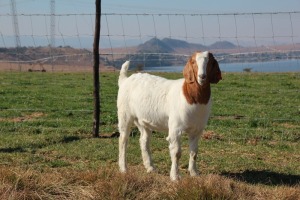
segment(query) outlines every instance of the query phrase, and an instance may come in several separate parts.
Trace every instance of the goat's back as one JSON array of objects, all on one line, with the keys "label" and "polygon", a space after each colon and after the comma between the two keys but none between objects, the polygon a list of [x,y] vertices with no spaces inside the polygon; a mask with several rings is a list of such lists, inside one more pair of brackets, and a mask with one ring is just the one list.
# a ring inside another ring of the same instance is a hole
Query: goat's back
[{"label": "goat's back", "polygon": [[157,130],[164,130],[168,128],[168,122],[170,110],[177,106],[174,104],[174,98],[180,98],[182,95],[180,89],[183,83],[183,79],[175,80],[170,80],[160,77],[152,75],[145,73],[138,73],[132,75],[122,82],[123,83],[119,86],[118,99],[117,106],[118,104],[118,112],[122,113],[126,112],[127,116],[131,116],[135,121],[135,123]]}]

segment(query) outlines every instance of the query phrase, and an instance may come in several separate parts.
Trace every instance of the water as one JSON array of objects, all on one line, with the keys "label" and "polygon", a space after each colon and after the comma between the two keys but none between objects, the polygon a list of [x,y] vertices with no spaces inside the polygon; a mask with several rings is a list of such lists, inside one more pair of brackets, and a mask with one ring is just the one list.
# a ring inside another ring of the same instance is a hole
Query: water
[{"label": "water", "polygon": [[[245,68],[251,68],[251,72],[300,72],[300,62],[299,58],[294,60],[288,60],[272,61],[266,62],[244,63],[219,63],[219,64],[221,71],[226,72],[243,72]],[[159,67],[147,67],[144,69],[145,71],[164,72],[182,72],[183,68],[183,66],[163,66]]]}]

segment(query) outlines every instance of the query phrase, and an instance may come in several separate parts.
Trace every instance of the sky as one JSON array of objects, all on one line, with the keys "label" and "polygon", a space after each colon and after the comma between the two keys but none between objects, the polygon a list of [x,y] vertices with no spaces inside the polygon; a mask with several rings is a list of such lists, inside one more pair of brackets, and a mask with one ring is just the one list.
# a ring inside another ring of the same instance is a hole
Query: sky
[{"label": "sky", "polygon": [[[189,14],[222,14],[231,13],[289,12],[300,11],[300,0],[199,0],[153,0],[149,1],[145,0],[102,0],[102,13],[143,14],[155,14],[147,16],[107,15],[102,16],[102,24],[101,28],[102,38],[102,45],[106,47],[113,46],[128,46],[143,42],[152,37],[170,37],[178,39],[184,39],[189,42],[210,44],[216,40],[223,40],[227,39],[233,42],[239,42],[246,44],[260,43],[263,37],[267,37],[266,42],[274,43],[274,34],[276,39],[276,43],[285,43],[298,42],[300,33],[300,14],[287,14],[273,15],[271,18],[268,14],[262,15],[249,16],[219,15],[189,16]],[[95,1],[91,0],[56,0],[55,10],[57,15],[55,18],[56,27],[55,31],[56,45],[67,45],[86,48],[90,47],[92,43],[94,24]],[[15,0],[18,14],[18,20],[21,44],[27,46],[31,46],[48,45],[50,38],[50,0]],[[10,0],[0,0],[0,47],[10,46],[14,46],[14,32],[12,18],[10,14]],[[161,16],[157,14],[188,14],[185,16]],[[238,35],[240,41],[234,39]],[[258,36],[250,41],[249,38]]]},{"label": "sky", "polygon": [[300,8],[300,0],[187,0],[189,1],[181,0],[153,0],[149,1],[143,0],[102,0],[103,9],[102,7],[103,12],[110,12],[133,13],[198,13],[225,13],[248,12],[267,12],[290,11],[294,11]]},{"label": "sky", "polygon": [[[253,12],[267,12],[290,11],[296,11],[300,9],[300,0],[224,0],[190,0],[186,1],[182,0],[119,0],[102,0],[102,12],[107,13],[113,12],[116,13],[220,13]],[[56,0],[56,9],[57,13],[94,13],[94,5],[95,1],[91,0]],[[17,9],[19,13],[49,13],[50,0],[15,0],[17,5]],[[10,0],[0,0],[0,10],[1,14],[10,12]]]},{"label": "sky", "polygon": [[[94,11],[94,1],[90,0],[57,0],[55,1],[56,7],[56,13],[93,13]],[[39,13],[40,14],[50,13],[50,0],[15,0],[18,13],[21,14],[31,14],[35,13],[35,14]],[[0,0],[0,12],[1,14],[6,13],[10,13],[10,0]]]}]

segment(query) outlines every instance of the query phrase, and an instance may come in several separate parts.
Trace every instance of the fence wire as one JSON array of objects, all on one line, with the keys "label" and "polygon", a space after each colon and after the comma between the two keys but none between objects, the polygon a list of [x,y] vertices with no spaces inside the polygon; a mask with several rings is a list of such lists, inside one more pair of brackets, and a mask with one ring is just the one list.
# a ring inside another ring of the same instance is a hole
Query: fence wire
[{"label": "fence wire", "polygon": [[[244,68],[251,62],[275,61],[287,60],[300,69],[299,61],[300,57],[300,12],[271,12],[269,13],[226,13],[204,14],[135,14],[103,13],[101,19],[100,61],[102,69],[114,71],[119,68],[124,60],[132,60],[133,66],[152,67],[171,65],[177,65],[183,67],[188,57],[196,50],[209,50],[214,54],[222,67],[233,62],[238,63]],[[11,71],[20,71],[73,72],[77,71],[92,72],[92,49],[95,14],[56,14],[56,28],[54,34],[56,47],[51,47],[50,14],[18,14],[21,47],[17,48],[14,42],[14,32],[10,22],[12,17],[10,14],[0,14],[0,70]],[[16,117],[29,113],[47,113],[53,117],[61,113],[69,117],[82,115],[86,117],[92,113],[92,108],[85,104],[92,101],[91,86],[87,86],[82,89],[83,94],[63,95],[53,93],[40,97],[36,95],[19,94],[14,97],[17,103],[24,102],[24,106],[0,106],[0,111],[5,113],[0,116],[0,123],[8,114]],[[212,114],[212,119],[217,120],[221,118],[227,120],[236,117],[240,124],[247,123],[253,124],[253,128],[236,127],[235,132],[253,133],[258,121],[262,123],[259,132],[268,132],[273,128],[269,125],[278,121],[291,122],[295,128],[298,120],[287,116],[278,116],[258,115],[253,117],[239,116],[220,116]],[[105,97],[101,110],[102,131],[107,132],[116,131],[116,108],[111,108],[106,105],[115,105],[117,96],[116,91],[106,90],[102,87],[101,92]],[[81,76],[67,79],[65,83],[53,75],[53,80],[43,83],[44,77],[36,80],[39,84],[33,81],[26,82],[27,75],[22,75],[24,82],[35,87],[40,91],[50,88],[69,88],[76,87],[71,82],[89,79],[90,72]],[[29,103],[38,100],[45,103],[49,99],[54,102],[80,102],[80,107],[67,106],[49,107],[45,108]],[[263,88],[256,88],[254,93],[262,95],[273,93],[277,95],[295,94],[299,93],[299,87],[294,87],[287,91],[283,90],[269,91]],[[225,103],[227,107],[252,108],[260,108],[259,104],[245,104],[245,102],[233,101]],[[68,130],[58,119],[48,123],[54,123],[53,127],[44,128],[43,130]],[[113,79],[111,87],[117,89],[117,74],[107,78]],[[88,129],[90,119],[81,119],[83,129]],[[234,133],[229,139],[236,140],[243,140],[249,136],[238,137]],[[286,104],[278,104],[275,108],[285,110]],[[12,100],[5,96],[1,95],[0,100],[4,102]],[[224,102],[215,101],[215,105],[221,109]],[[289,133],[282,128],[280,133],[282,138]],[[299,110],[299,104],[295,103],[291,109]],[[218,129],[218,124],[209,124],[212,129]],[[166,45],[166,40],[174,43],[170,45]],[[102,81],[108,81],[104,74]],[[34,122],[29,128],[36,128]],[[0,95],[8,91],[0,90]],[[82,81],[81,86],[87,83]],[[10,84],[14,84],[13,79]],[[242,87],[241,91],[246,91]]]},{"label": "fence wire", "polygon": [[[184,65],[188,56],[195,50],[210,50],[220,63],[236,63],[274,61],[286,59],[300,59],[300,11],[289,12],[245,13],[182,14],[132,14],[102,13],[101,46],[100,54],[104,65],[112,69],[119,68],[121,63],[126,59],[132,61],[134,65],[141,65],[145,66]],[[32,68],[46,68],[53,71],[73,70],[70,66],[75,70],[91,70],[92,57],[91,53],[94,25],[94,14],[86,14],[55,14],[55,31],[50,33],[50,26],[51,14],[18,14],[20,31],[19,35],[21,47],[17,48],[14,42],[14,34],[13,27],[8,23],[13,16],[9,14],[0,14],[0,23],[1,27],[0,32],[1,37],[0,44],[2,48],[0,55],[1,68],[8,70],[21,70],[26,71]],[[179,46],[173,43],[172,50],[163,47],[166,39],[172,42],[182,42]],[[54,38],[56,46],[51,49],[50,38]]]}]

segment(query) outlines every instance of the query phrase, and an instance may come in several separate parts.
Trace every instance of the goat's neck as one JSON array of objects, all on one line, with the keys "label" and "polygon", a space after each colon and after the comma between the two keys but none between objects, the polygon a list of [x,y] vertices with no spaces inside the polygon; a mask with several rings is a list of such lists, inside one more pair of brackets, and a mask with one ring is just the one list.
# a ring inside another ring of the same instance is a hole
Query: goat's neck
[{"label": "goat's neck", "polygon": [[192,83],[188,83],[185,81],[183,85],[183,93],[186,99],[189,104],[207,104],[210,98],[211,93],[210,84],[211,83],[206,83],[202,85],[199,85],[196,81]]}]

